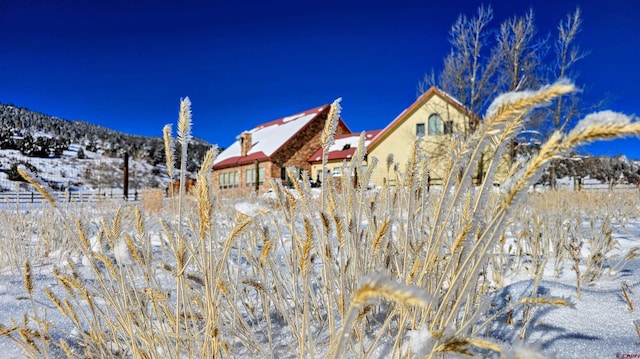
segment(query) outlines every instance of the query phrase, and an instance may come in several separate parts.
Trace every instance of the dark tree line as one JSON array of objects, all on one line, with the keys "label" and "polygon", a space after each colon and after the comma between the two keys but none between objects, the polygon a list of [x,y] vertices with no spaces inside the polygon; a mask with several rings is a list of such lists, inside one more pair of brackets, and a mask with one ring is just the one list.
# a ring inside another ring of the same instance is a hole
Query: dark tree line
[{"label": "dark tree line", "polygon": [[[609,157],[605,156],[578,156],[574,155],[558,161],[555,170],[558,178],[567,177],[585,178],[587,177],[592,178],[604,183],[608,183],[610,187],[619,184],[629,184],[640,185],[640,163],[635,162],[628,159],[624,156]],[[547,170],[542,176],[539,183],[549,183],[550,172]]]},{"label": "dark tree line", "polygon": [[[83,121],[71,121],[57,118],[9,104],[0,104],[0,149],[17,149],[27,156],[36,157],[46,157],[60,155],[72,143],[80,144],[86,151],[99,152],[108,157],[122,157],[126,152],[134,159],[146,162],[155,165],[165,163],[164,140],[160,137],[151,137],[131,135],[119,132]],[[188,170],[193,171],[198,170],[205,153],[212,146],[204,140],[194,139],[189,145],[189,155]],[[34,135],[37,133],[48,133],[52,138]],[[161,134],[162,128],[159,128],[157,133]]]}]

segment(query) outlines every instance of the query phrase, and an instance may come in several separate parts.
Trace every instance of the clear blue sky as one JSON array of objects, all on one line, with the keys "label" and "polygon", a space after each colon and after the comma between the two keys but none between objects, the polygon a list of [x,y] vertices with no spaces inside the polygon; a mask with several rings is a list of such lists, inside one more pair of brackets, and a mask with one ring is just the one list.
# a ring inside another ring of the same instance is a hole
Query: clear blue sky
[{"label": "clear blue sky", "polygon": [[[164,124],[176,122],[180,97],[189,96],[193,102],[194,135],[222,146],[230,145],[237,134],[258,124],[343,98],[343,117],[353,131],[382,128],[415,100],[418,83],[426,72],[441,69],[443,57],[449,52],[448,30],[461,12],[472,17],[481,3],[493,6],[496,26],[507,17],[522,14],[530,8],[534,9],[540,33],[555,36],[556,23],[579,5],[583,12],[583,30],[579,37],[580,47],[591,52],[579,65],[578,85],[586,87],[585,98],[589,101],[608,98],[607,108],[629,114],[640,114],[640,20],[640,2],[633,0],[611,1],[527,1],[511,0],[489,1],[382,1],[378,0],[308,1],[141,1],[28,0],[0,2],[0,100],[66,119],[80,119],[132,134],[159,135]],[[604,142],[586,149],[595,154],[623,154],[640,159],[640,140]]]}]

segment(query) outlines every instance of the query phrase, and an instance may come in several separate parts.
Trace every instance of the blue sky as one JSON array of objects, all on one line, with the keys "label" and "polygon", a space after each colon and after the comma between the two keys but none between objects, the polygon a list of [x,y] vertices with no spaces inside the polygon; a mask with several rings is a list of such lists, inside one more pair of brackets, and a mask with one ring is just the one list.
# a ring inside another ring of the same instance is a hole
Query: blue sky
[{"label": "blue sky", "polygon": [[[343,98],[343,118],[353,131],[383,128],[416,99],[418,84],[424,74],[441,68],[443,59],[449,50],[448,30],[460,13],[473,16],[480,3],[494,8],[494,26],[510,16],[521,15],[530,8],[534,10],[540,34],[554,36],[557,23],[579,5],[583,13],[583,29],[578,40],[581,47],[591,52],[578,66],[577,84],[585,89],[584,96],[588,104],[606,98],[607,108],[628,114],[640,114],[640,71],[637,64],[640,57],[640,5],[634,0],[610,1],[527,1],[511,0],[489,1],[407,1],[354,0],[314,2],[308,1],[135,1],[31,0],[0,3],[0,102],[9,103],[70,120],[84,120],[132,134],[160,135],[164,124],[176,122],[180,97],[189,96],[193,105],[194,135],[222,146],[230,145],[237,134],[258,124]],[[595,154],[622,154],[640,159],[640,140],[632,139],[589,146],[586,150]]]}]

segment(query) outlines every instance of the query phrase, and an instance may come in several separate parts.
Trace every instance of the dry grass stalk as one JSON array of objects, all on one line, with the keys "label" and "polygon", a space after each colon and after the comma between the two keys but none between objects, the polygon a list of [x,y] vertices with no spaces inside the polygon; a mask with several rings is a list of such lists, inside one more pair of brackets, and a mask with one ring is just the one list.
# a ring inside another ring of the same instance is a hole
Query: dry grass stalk
[{"label": "dry grass stalk", "polygon": [[18,166],[17,170],[19,174],[39,192],[53,207],[56,207],[57,205],[55,200],[48,191],[46,191],[41,183],[37,179],[36,175],[32,173],[27,169],[22,166]]},{"label": "dry grass stalk", "polygon": [[628,306],[629,312],[633,312],[634,309],[633,304],[628,294],[632,294],[630,288],[626,282],[621,283],[621,288],[623,295],[623,296]]},{"label": "dry grass stalk", "polygon": [[580,301],[581,293],[581,283],[580,278],[581,278],[579,265],[581,260],[581,251],[583,243],[582,241],[578,241],[576,238],[572,238],[569,243],[565,244],[565,248],[570,254],[573,261],[573,269],[576,274],[576,283],[577,297]]}]

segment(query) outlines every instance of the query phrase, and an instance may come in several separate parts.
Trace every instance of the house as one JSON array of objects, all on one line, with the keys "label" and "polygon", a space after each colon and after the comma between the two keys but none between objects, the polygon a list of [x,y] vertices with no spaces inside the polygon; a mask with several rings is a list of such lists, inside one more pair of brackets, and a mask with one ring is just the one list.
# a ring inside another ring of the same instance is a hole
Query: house
[{"label": "house", "polygon": [[[422,95],[383,129],[366,132],[365,144],[368,158],[378,157],[378,164],[372,173],[371,183],[377,186],[381,186],[386,183],[396,185],[398,172],[403,173],[411,155],[416,139],[420,142],[429,159],[429,175],[431,183],[436,184],[443,183],[446,161],[450,156],[450,144],[454,134],[465,137],[471,134],[480,120],[476,115],[471,113],[458,101],[437,87],[432,87]],[[330,149],[328,166],[334,176],[340,175],[342,164],[349,161],[357,146],[359,134],[336,136],[336,144]],[[322,151],[318,150],[309,160],[312,165],[312,178],[322,178]],[[477,173],[473,174],[474,182],[478,183],[479,174],[484,174],[483,165],[487,163],[491,152],[487,151],[480,162]],[[505,176],[507,169],[506,162],[502,160],[499,169]]]},{"label": "house", "polygon": [[[219,189],[221,194],[227,196],[246,195],[254,191],[262,193],[270,188],[268,181],[272,179],[287,181],[286,168],[293,165],[300,171],[311,171],[311,165],[308,161],[309,157],[321,147],[320,139],[331,105],[324,105],[259,125],[254,128],[239,135],[234,143],[220,153],[214,162],[213,169],[213,185]],[[341,118],[336,129],[336,135],[351,133],[349,129]]]},{"label": "house", "polygon": [[[380,161],[380,165],[373,171],[372,180],[376,185],[380,185],[387,181],[393,185],[396,171],[404,172],[412,152],[415,141],[419,140],[423,150],[429,158],[428,166],[430,183],[441,184],[444,178],[446,164],[451,155],[450,150],[452,136],[456,135],[461,138],[466,138],[474,131],[480,120],[476,114],[471,113],[457,100],[437,87],[432,87],[424,93],[410,106],[399,115],[371,141],[367,149],[370,157],[376,156]],[[472,174],[474,183],[478,183],[486,171],[487,165],[492,155],[492,149],[485,150],[477,167],[476,173]],[[508,169],[508,162],[506,157],[500,159],[497,171],[496,178],[500,181],[505,180]],[[393,168],[387,168],[386,161],[391,153],[393,157]]]}]

